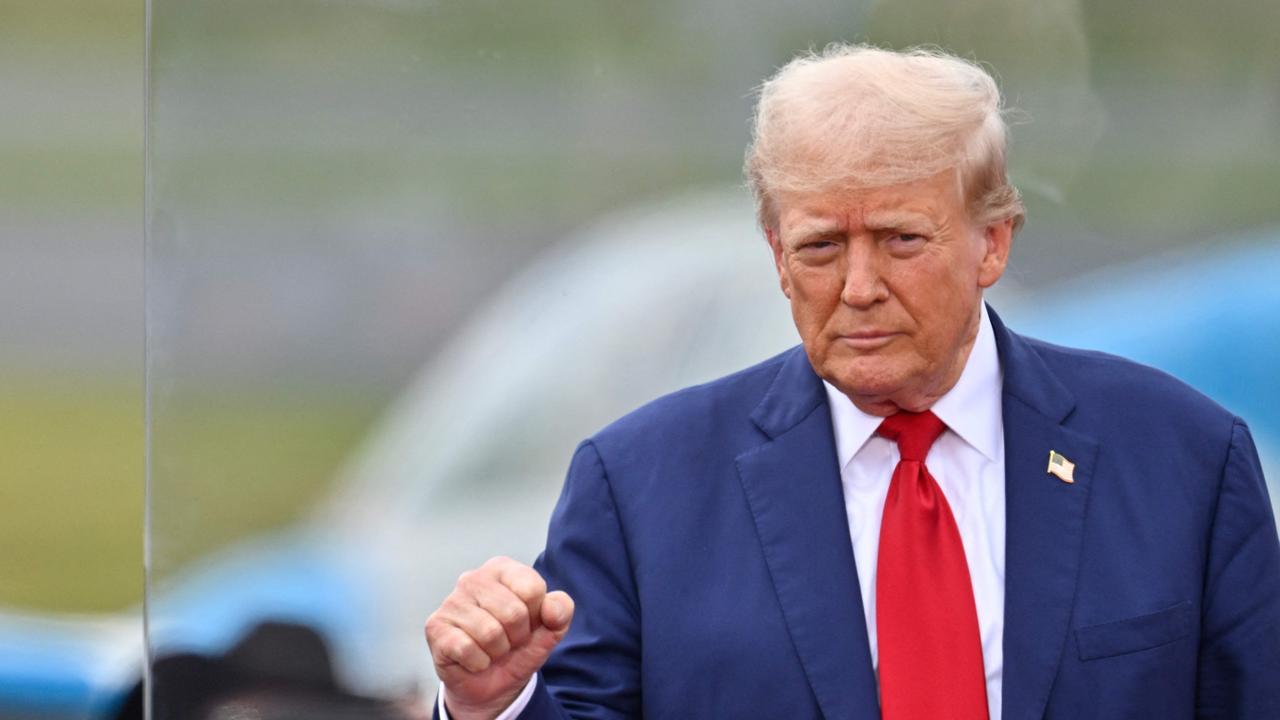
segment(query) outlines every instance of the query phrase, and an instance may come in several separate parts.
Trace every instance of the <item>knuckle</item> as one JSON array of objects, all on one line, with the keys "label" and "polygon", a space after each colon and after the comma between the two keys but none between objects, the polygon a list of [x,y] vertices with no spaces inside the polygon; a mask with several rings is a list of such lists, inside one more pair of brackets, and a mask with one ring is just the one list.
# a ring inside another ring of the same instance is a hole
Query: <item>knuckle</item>
[{"label": "knuckle", "polygon": [[505,626],[513,626],[528,622],[528,610],[526,606],[516,603],[511,603],[505,605],[494,613],[498,620]]},{"label": "knuckle", "polygon": [[505,637],[505,633],[501,626],[491,622],[476,630],[476,639],[482,644],[487,646],[496,645]]},{"label": "knuckle", "polygon": [[447,641],[439,637],[436,641],[429,643],[430,654],[434,662],[438,664],[443,664],[452,658],[452,656]]},{"label": "knuckle", "polygon": [[512,590],[519,596],[527,601],[538,599],[546,595],[547,589],[545,580],[535,571],[528,569],[528,571],[517,576],[512,581]]},{"label": "knuckle", "polygon": [[441,643],[441,652],[448,657],[456,659],[460,659],[465,656],[473,644],[471,640],[460,633],[448,635]]}]

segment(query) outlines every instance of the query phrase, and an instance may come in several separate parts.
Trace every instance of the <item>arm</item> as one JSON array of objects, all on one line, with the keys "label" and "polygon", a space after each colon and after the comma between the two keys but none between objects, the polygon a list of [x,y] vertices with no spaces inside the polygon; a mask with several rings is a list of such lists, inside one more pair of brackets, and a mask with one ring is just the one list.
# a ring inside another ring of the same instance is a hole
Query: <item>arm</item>
[{"label": "arm", "polygon": [[[546,550],[535,565],[536,571],[507,558],[495,558],[461,576],[454,591],[427,621],[426,634],[443,687],[434,712],[437,719],[460,718],[547,720],[622,718],[639,715],[639,608],[620,522],[603,463],[592,444],[579,445],[551,521]],[[569,626],[579,596],[588,610]]]},{"label": "arm", "polygon": [[[570,630],[542,668],[542,679],[530,705],[530,711],[543,699],[554,700],[570,717],[595,719],[637,717],[641,714],[640,679],[640,606],[632,572],[631,557],[606,468],[593,443],[582,442],[574,456],[559,500],[551,518],[546,549],[535,564],[551,589],[567,591],[582,609]],[[536,716],[526,713],[525,720]]]},{"label": "arm", "polygon": [[1232,430],[1231,441],[1223,469],[1208,550],[1208,561],[1202,608],[1202,631],[1199,655],[1197,718],[1280,718],[1280,543],[1257,453],[1247,427],[1238,419]]}]

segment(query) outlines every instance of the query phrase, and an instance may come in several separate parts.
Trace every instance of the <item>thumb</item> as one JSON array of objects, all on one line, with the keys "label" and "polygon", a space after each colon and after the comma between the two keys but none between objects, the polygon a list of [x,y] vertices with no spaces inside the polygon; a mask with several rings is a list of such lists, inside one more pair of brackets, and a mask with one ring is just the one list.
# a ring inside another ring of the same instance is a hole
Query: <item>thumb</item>
[{"label": "thumb", "polygon": [[568,595],[561,591],[547,593],[542,603],[540,613],[541,626],[534,630],[527,646],[517,656],[516,662],[510,668],[517,677],[528,677],[539,670],[554,649],[567,633],[574,611],[574,603]]},{"label": "thumb", "polygon": [[542,603],[540,611],[540,619],[543,626],[555,634],[558,641],[567,631],[574,614],[575,604],[571,597],[563,591],[554,591],[547,594]]}]

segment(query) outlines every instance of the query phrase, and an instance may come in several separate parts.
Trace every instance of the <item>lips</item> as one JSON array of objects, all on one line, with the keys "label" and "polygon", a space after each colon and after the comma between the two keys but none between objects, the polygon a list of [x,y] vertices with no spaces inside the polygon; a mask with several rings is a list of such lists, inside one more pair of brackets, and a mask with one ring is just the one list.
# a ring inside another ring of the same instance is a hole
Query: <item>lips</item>
[{"label": "lips", "polygon": [[838,342],[860,350],[875,349],[887,344],[901,333],[884,330],[861,330],[855,332],[842,334],[837,337]]}]

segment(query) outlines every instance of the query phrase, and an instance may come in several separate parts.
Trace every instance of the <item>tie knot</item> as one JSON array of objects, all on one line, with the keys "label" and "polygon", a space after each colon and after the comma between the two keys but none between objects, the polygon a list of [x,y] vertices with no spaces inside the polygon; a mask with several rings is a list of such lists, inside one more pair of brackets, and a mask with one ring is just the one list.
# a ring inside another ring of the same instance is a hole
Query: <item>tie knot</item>
[{"label": "tie knot", "polygon": [[946,428],[945,424],[930,411],[918,413],[902,411],[886,418],[877,429],[878,434],[897,443],[902,460],[924,462],[931,446]]}]

